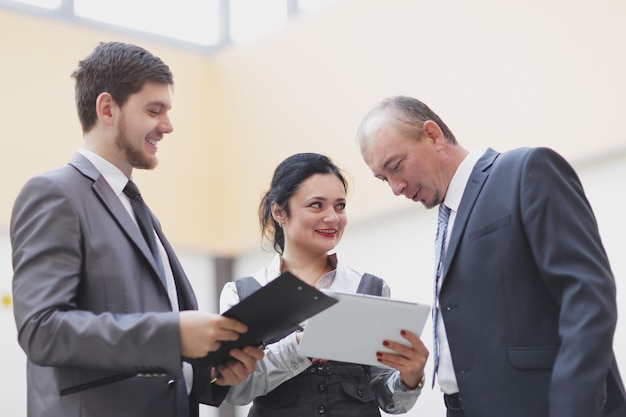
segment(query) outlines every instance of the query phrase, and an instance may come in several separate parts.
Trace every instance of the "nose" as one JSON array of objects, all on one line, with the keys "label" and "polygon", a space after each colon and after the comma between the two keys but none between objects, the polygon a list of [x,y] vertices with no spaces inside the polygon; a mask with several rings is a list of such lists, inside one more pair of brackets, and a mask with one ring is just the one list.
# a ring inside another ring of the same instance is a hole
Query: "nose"
[{"label": "nose", "polygon": [[172,133],[174,129],[172,124],[168,116],[164,115],[162,118],[161,122],[159,124],[158,128],[161,133],[167,134]]},{"label": "nose", "polygon": [[326,212],[325,216],[324,217],[325,222],[332,223],[336,223],[339,221],[339,217],[338,213],[333,209],[335,208],[329,208]]},{"label": "nose", "polygon": [[406,187],[405,183],[403,181],[393,180],[389,180],[389,185],[394,195],[397,196],[403,195],[404,191],[405,191]]}]

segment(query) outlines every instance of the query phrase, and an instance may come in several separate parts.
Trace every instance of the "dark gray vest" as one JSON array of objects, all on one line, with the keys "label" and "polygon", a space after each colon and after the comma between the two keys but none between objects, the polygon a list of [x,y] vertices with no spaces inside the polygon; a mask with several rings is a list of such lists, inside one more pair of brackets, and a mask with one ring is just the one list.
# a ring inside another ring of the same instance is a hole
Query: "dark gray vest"
[{"label": "dark gray vest", "polygon": [[[317,416],[326,414],[344,417],[380,417],[380,411],[370,384],[369,366],[330,361],[322,365],[313,365],[295,377],[285,382],[266,395],[255,398],[249,412],[248,417],[294,417]],[[384,282],[381,278],[366,273],[362,276],[357,293],[381,296]],[[235,281],[240,301],[262,287],[253,277],[244,277]],[[299,325],[264,343],[268,344],[276,342],[296,330],[303,330]]]}]

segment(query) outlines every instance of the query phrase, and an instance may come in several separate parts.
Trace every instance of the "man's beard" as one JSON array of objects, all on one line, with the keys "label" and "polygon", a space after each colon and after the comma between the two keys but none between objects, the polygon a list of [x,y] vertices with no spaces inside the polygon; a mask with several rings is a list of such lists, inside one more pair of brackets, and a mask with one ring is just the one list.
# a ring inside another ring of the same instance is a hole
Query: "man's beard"
[{"label": "man's beard", "polygon": [[157,166],[158,162],[157,158],[146,153],[143,148],[139,149],[133,145],[133,144],[128,138],[126,130],[126,124],[125,119],[122,114],[116,140],[116,144],[118,148],[124,151],[127,160],[133,168],[142,169],[153,169]]}]

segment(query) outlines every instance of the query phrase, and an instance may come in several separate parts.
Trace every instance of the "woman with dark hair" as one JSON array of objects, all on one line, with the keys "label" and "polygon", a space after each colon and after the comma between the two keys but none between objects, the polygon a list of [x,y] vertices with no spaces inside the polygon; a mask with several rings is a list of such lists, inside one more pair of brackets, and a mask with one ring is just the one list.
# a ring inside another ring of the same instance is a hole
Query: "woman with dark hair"
[{"label": "woman with dark hair", "polygon": [[[405,413],[415,404],[424,383],[424,366],[429,353],[418,336],[406,330],[397,336],[402,342],[381,340],[381,344],[395,353],[378,352],[378,361],[389,367],[377,367],[307,358],[299,355],[297,349],[302,332],[301,327],[266,342],[265,358],[257,363],[256,371],[241,384],[231,387],[225,401],[237,405],[253,404],[249,413],[250,417],[267,416],[276,417],[327,414],[334,416],[380,416],[380,409],[391,414]],[[221,294],[220,310],[225,311],[262,286],[279,276],[282,272],[289,271],[311,286],[343,292],[357,292],[386,297],[391,296],[387,282],[370,274],[363,274],[338,262],[336,254],[329,254],[339,243],[347,223],[346,206],[347,181],[339,168],[326,156],[314,153],[299,153],[286,158],[276,169],[269,189],[262,199],[259,209],[259,214],[262,236],[271,243],[277,255],[270,264],[254,274],[226,284]]]}]

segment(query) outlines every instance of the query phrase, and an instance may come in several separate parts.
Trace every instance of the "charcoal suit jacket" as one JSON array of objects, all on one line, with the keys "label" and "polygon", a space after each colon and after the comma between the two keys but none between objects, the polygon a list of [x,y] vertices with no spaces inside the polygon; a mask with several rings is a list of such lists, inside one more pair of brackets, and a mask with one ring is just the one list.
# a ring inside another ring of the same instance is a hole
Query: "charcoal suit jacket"
[{"label": "charcoal suit jacket", "polygon": [[444,274],[439,299],[455,372],[466,417],[594,417],[604,415],[623,406],[626,401],[612,346],[617,316],[615,283],[592,210],[576,173],[564,159],[552,150],[543,148],[525,148],[502,153],[489,149],[475,165],[461,200],[444,261]]},{"label": "charcoal suit jacket", "polygon": [[[68,165],[33,178],[23,187],[14,205],[10,230],[13,253],[14,275],[13,279],[14,311],[20,344],[27,356],[27,386],[28,416],[99,417],[173,417],[175,413],[175,379],[182,377],[182,362],[179,335],[178,313],[172,311],[166,288],[162,284],[151,252],[139,229],[99,171],[82,155],[76,154]],[[176,285],[180,310],[197,309],[196,298],[180,263],[155,217],[151,214],[156,232],[168,255]],[[192,415],[198,414],[198,401],[218,405],[223,395],[214,396],[204,370],[194,369],[194,390],[189,397]],[[113,379],[120,375],[132,376],[123,380],[65,395],[61,391]]]}]

